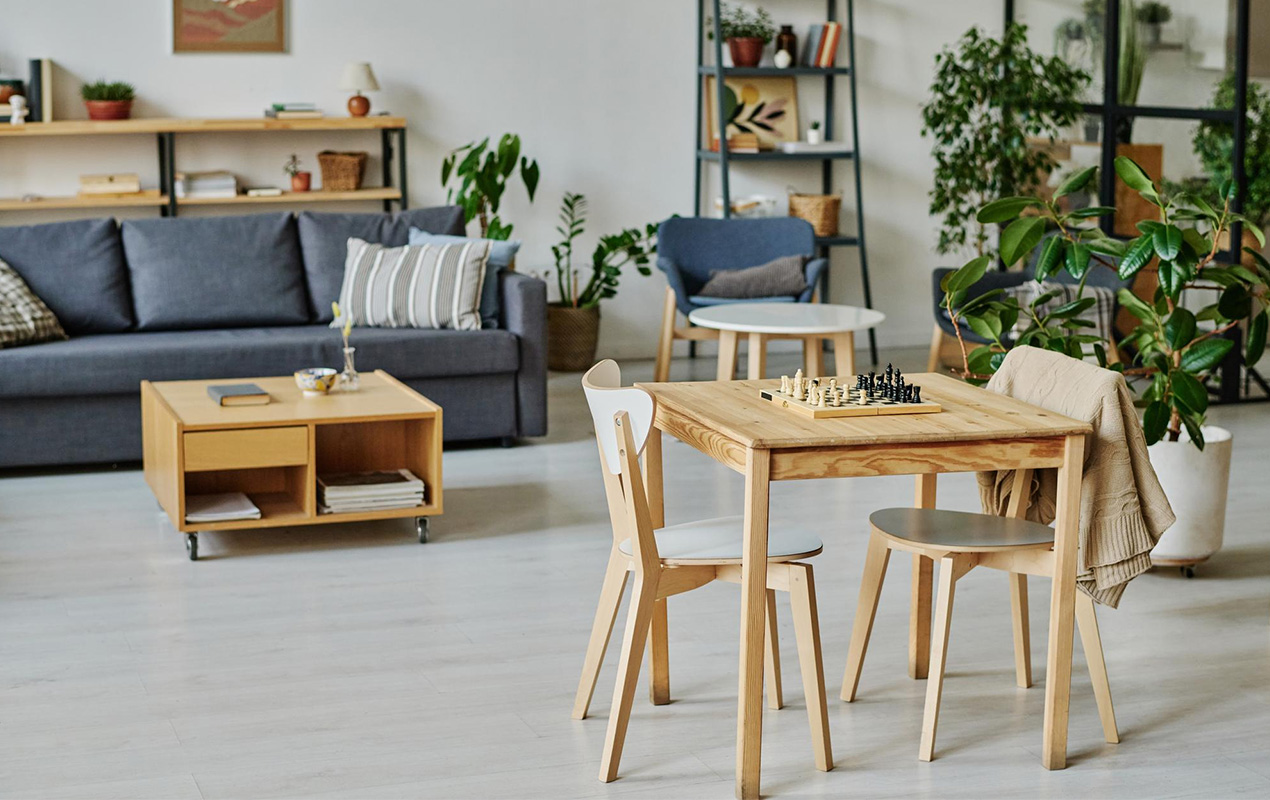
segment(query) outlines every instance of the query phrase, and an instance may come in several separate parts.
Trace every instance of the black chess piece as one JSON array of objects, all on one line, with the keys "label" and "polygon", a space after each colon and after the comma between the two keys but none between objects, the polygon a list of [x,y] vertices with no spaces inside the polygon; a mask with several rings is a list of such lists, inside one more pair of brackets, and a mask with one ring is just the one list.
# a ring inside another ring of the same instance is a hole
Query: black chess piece
[{"label": "black chess piece", "polygon": [[894,372],[892,364],[888,363],[885,372],[885,380],[888,384],[892,382]]},{"label": "black chess piece", "polygon": [[876,373],[872,371],[868,372],[868,377],[866,386],[871,392],[874,387],[876,377]]},{"label": "black chess piece", "polygon": [[915,404],[919,404],[922,402],[920,392],[921,387],[914,385],[913,388],[913,397],[912,402]]},{"label": "black chess piece", "polygon": [[905,386],[904,401],[906,403],[912,403],[913,390],[913,386]]}]

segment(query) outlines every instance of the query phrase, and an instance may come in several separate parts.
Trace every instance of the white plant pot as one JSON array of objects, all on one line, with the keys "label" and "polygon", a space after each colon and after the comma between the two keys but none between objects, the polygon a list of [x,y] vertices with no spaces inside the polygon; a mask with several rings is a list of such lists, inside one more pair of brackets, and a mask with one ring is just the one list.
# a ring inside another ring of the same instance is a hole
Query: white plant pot
[{"label": "white plant pot", "polygon": [[1231,432],[1219,427],[1205,426],[1203,431],[1206,444],[1202,453],[1184,437],[1177,442],[1161,441],[1149,447],[1150,459],[1176,517],[1176,521],[1163,535],[1150,555],[1155,564],[1169,566],[1191,566],[1207,559],[1221,548],[1224,530],[1232,447]]},{"label": "white plant pot", "polygon": [[813,145],[819,145],[823,141],[821,129],[808,129],[806,136],[807,143]]}]

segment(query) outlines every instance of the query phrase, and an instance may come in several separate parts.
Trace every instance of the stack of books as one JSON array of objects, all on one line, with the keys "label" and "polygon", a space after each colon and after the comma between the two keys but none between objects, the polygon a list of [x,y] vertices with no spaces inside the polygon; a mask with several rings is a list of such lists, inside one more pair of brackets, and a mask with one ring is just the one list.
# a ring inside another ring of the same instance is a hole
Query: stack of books
[{"label": "stack of books", "polygon": [[424,504],[425,490],[424,482],[407,469],[396,470],[318,475],[319,508],[322,514],[360,512],[417,507]]},{"label": "stack of books", "polygon": [[199,495],[187,495],[186,500],[186,510],[185,519],[187,523],[209,523],[236,520],[261,519],[261,510],[242,492],[227,493]]},{"label": "stack of books", "polygon": [[238,183],[236,177],[228,171],[207,171],[203,172],[176,172],[175,191],[178,198],[232,198],[238,195]]},{"label": "stack of books", "polygon": [[837,48],[841,37],[842,27],[840,23],[834,22],[811,25],[804,43],[801,59],[803,66],[824,68],[835,66]]},{"label": "stack of books", "polygon": [[84,175],[79,176],[79,195],[104,196],[135,194],[141,192],[141,184],[138,173],[118,173],[116,174]]},{"label": "stack of books", "polygon": [[[749,133],[739,133],[728,137],[728,148],[730,153],[759,153],[762,146],[757,134]],[[711,152],[718,152],[721,146],[717,135],[711,143]]]},{"label": "stack of books", "polygon": [[275,103],[264,111],[265,117],[279,119],[315,119],[323,117],[323,112],[317,108],[314,103],[304,102],[289,102],[287,103]]}]

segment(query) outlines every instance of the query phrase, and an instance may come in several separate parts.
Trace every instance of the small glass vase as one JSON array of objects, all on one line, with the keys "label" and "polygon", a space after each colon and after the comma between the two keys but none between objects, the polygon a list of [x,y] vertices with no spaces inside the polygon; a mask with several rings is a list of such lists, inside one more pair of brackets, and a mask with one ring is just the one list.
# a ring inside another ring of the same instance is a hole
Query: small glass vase
[{"label": "small glass vase", "polygon": [[344,367],[343,371],[340,375],[339,387],[341,391],[346,391],[350,392],[358,390],[360,385],[360,377],[355,368],[354,361],[355,347],[343,347],[344,363]]}]

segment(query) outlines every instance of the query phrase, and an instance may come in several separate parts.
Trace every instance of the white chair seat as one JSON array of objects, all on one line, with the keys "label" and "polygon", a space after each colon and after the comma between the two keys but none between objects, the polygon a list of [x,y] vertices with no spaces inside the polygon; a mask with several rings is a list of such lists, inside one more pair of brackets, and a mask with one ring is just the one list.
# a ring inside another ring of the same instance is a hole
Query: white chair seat
[{"label": "white chair seat", "polygon": [[[658,552],[663,563],[713,563],[717,564],[740,563],[742,559],[743,537],[743,517],[738,515],[678,524],[656,529],[654,535]],[[800,530],[785,530],[773,528],[769,530],[768,561],[789,561],[818,554],[824,548],[821,539],[813,533]],[[633,554],[631,543],[628,538],[619,545],[620,551],[627,555]]]}]

